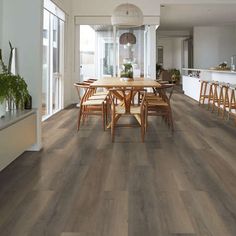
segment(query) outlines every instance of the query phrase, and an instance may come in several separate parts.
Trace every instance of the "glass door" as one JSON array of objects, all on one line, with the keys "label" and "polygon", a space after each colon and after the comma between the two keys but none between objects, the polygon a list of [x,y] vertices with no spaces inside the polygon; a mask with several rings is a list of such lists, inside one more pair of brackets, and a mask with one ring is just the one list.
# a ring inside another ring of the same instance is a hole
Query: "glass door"
[{"label": "glass door", "polygon": [[113,30],[112,26],[100,25],[80,25],[80,67],[80,79],[81,81],[85,80],[89,78],[104,77],[112,77],[114,73],[113,64],[114,66],[114,51],[113,34]]},{"label": "glass door", "polygon": [[42,116],[43,118],[48,116],[50,113],[50,88],[50,59],[49,61],[50,55],[50,42],[49,38],[50,26],[50,15],[48,11],[44,10],[43,33],[43,65],[42,84]]},{"label": "glass door", "polygon": [[53,13],[53,3],[47,0],[45,3],[44,15],[43,34],[43,66],[42,89],[42,119],[44,120],[62,109],[63,94],[62,91],[63,79],[64,55],[64,21],[56,15],[57,11]]}]

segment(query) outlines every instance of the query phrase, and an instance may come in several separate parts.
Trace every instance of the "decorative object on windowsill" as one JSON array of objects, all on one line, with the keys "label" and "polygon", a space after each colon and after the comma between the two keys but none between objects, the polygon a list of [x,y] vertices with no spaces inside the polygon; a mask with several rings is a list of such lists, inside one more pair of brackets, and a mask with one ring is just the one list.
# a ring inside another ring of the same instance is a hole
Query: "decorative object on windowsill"
[{"label": "decorative object on windowsill", "polygon": [[132,64],[128,63],[127,64],[123,64],[123,70],[121,72],[120,77],[123,79],[121,80],[128,81],[133,80],[133,69]]},{"label": "decorative object on windowsill", "polygon": [[232,72],[235,72],[236,70],[236,55],[232,55],[234,56],[231,56],[231,64],[230,68]]},{"label": "decorative object on windowsill", "polygon": [[28,93],[27,85],[23,78],[21,76],[13,74],[12,71],[14,72],[16,70],[11,67],[15,65],[12,63],[12,59],[14,56],[14,49],[9,42],[11,50],[8,67],[3,63],[1,52],[0,55],[0,65],[2,69],[2,73],[0,73],[0,102],[2,105],[2,110],[1,108],[2,113],[1,116],[4,116],[4,108],[6,112],[6,103],[7,105],[8,110],[11,110],[15,108],[18,109],[24,109],[25,102],[30,98],[29,91]]},{"label": "decorative object on windowsill", "polygon": [[125,32],[127,33],[124,33],[120,36],[119,41],[119,43],[123,45],[132,44],[136,44],[136,38],[134,34],[130,32]]},{"label": "decorative object on windowsill", "polygon": [[209,69],[218,70],[227,71],[231,69],[227,66],[227,62],[226,61],[221,63],[216,67],[211,68]]},{"label": "decorative object on windowsill", "polygon": [[112,25],[126,28],[135,27],[141,26],[143,23],[143,14],[139,7],[138,7],[135,5],[127,3],[119,5],[114,9],[111,19],[111,21]]},{"label": "decorative object on windowsill", "polygon": [[230,70],[230,67],[227,66],[227,62],[225,62],[227,61],[223,62],[220,64],[219,65],[216,69],[219,70],[227,70],[225,71]]},{"label": "decorative object on windowsill", "polygon": [[30,94],[27,100],[26,98],[24,105],[24,109],[29,110],[33,109],[32,108],[32,97]]}]

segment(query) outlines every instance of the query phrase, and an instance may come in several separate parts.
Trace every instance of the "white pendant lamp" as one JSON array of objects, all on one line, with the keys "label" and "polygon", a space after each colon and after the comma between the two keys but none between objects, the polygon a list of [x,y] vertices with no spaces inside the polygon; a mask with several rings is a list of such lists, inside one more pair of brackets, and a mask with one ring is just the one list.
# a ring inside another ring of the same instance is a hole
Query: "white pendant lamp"
[{"label": "white pendant lamp", "polygon": [[143,14],[140,8],[132,4],[125,3],[127,4],[122,4],[116,7],[113,12],[111,19],[111,21],[112,25],[122,27],[137,27],[142,25],[143,23]]}]

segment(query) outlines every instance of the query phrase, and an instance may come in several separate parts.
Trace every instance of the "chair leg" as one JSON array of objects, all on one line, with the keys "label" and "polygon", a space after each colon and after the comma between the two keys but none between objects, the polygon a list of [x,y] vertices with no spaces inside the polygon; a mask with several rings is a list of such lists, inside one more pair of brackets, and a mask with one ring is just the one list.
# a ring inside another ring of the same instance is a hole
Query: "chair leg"
[{"label": "chair leg", "polygon": [[148,122],[148,113],[147,106],[144,111],[145,127],[145,134],[147,132]]},{"label": "chair leg", "polygon": [[201,105],[202,96],[203,86],[203,82],[201,82],[200,92],[199,101],[199,105]]},{"label": "chair leg", "polygon": [[111,119],[111,134],[112,142],[114,142],[114,137],[115,133],[114,135],[115,129],[114,131],[115,127],[115,119],[114,114],[112,114]]},{"label": "chair leg", "polygon": [[104,102],[102,105],[102,117],[103,129],[105,132],[105,111]]},{"label": "chair leg", "polygon": [[206,83],[204,84],[205,88],[204,86],[204,92],[203,103],[202,103],[204,106],[205,102],[206,95],[207,85],[209,83]]},{"label": "chair leg", "polygon": [[79,130],[82,116],[82,111],[83,107],[81,105],[79,111],[78,116],[77,129],[78,132]]},{"label": "chair leg", "polygon": [[220,115],[221,105],[221,104],[223,100],[223,88],[221,88],[218,101],[217,104],[218,105],[217,110],[217,115],[219,116]]},{"label": "chair leg", "polygon": [[105,128],[107,126],[108,120],[108,105],[106,101],[105,106]]},{"label": "chair leg", "polygon": [[145,119],[143,115],[141,115],[141,136],[142,142],[144,142],[145,130]]},{"label": "chair leg", "polygon": [[84,125],[85,121],[86,116],[85,112],[87,108],[84,106],[83,105],[82,112],[83,116],[82,114],[82,121]]},{"label": "chair leg", "polygon": [[211,83],[210,87],[208,101],[208,108],[206,109],[210,110],[211,102],[213,98],[213,88],[212,90],[213,86]]},{"label": "chair leg", "polygon": [[170,125],[172,132],[174,132],[174,126],[173,122],[172,111],[170,107],[169,109],[169,113]]}]

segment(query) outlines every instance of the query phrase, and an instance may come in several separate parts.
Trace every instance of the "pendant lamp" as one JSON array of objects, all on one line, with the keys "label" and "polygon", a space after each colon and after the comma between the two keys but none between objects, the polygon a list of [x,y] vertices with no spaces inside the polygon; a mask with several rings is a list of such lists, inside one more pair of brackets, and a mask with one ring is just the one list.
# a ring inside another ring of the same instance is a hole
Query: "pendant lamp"
[{"label": "pendant lamp", "polygon": [[125,32],[127,33],[124,33],[120,36],[119,41],[119,43],[123,45],[130,44],[136,44],[136,38],[134,34],[129,32]]},{"label": "pendant lamp", "polygon": [[143,14],[139,7],[136,6],[136,5],[125,3],[127,4],[122,4],[116,7],[113,12],[111,19],[111,21],[112,25],[126,28],[131,27],[137,27],[142,25],[143,23]]}]

